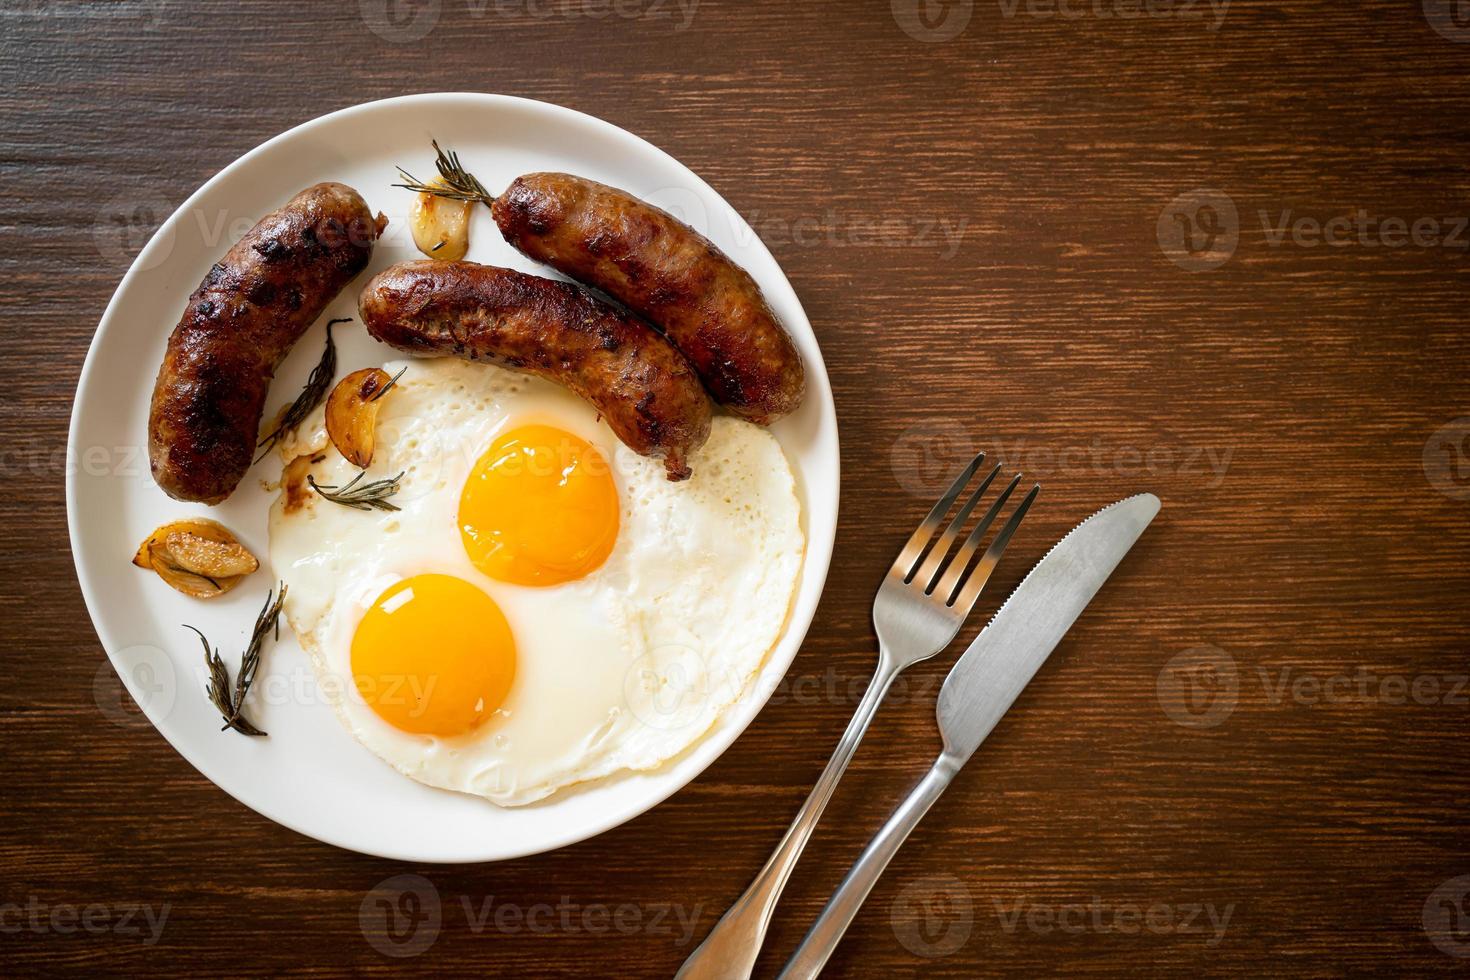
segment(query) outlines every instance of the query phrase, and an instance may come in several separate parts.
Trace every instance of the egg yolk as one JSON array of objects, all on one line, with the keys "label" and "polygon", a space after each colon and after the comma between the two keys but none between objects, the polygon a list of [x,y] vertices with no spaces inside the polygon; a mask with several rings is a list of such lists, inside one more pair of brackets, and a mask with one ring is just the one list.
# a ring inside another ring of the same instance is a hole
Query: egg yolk
[{"label": "egg yolk", "polygon": [[448,737],[471,732],[502,704],[510,688],[517,668],[515,645],[508,623],[497,604],[481,590],[460,578],[439,574],[423,574],[395,583],[379,596],[358,625],[350,647],[354,683],[365,702],[387,723],[405,732]]},{"label": "egg yolk", "polygon": [[589,443],[565,431],[544,424],[517,428],[499,437],[477,463],[462,490],[458,514],[463,542],[471,562],[488,576],[499,581],[528,586],[550,586],[578,579],[599,567],[611,553],[619,528],[619,501],[610,468],[602,454]]}]

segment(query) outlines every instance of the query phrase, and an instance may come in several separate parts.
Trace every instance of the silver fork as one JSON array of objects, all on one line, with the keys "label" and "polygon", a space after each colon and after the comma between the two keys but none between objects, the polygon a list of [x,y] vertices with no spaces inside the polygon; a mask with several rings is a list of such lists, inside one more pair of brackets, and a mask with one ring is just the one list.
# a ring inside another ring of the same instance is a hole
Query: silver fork
[{"label": "silver fork", "polygon": [[997,464],[984,476],[937,539],[935,534],[952,506],[980,470],[986,458],[982,452],[969,463],[910,538],[884,578],[874,602],[873,619],[879,643],[879,661],[873,680],[827,765],[774,853],[749,887],[684,963],[676,978],[742,980],[750,976],[777,901],[790,874],[843,773],[891,684],[903,670],[942,651],[958,632],[1040,488],[1039,483],[1026,495],[972,568],[972,563],[981,541],[1022,479],[1016,475],[951,557],[950,550],[1003,464]]}]

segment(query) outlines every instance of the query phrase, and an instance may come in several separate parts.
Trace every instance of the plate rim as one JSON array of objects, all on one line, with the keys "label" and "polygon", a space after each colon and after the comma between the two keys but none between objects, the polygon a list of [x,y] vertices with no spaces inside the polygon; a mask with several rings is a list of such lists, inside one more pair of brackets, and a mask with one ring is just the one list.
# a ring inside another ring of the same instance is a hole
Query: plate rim
[{"label": "plate rim", "polygon": [[[812,500],[810,484],[805,487],[808,509],[827,508],[832,532],[820,542],[812,539],[810,513],[802,574],[815,576],[816,588],[809,608],[804,608],[798,591],[776,647],[792,642],[792,652],[773,683],[760,683],[769,664],[752,681],[749,714],[724,744],[686,778],[656,791],[645,800],[527,849],[500,855],[441,856],[400,849],[368,850],[281,813],[273,803],[246,800],[215,778],[208,766],[171,736],[134,689],[130,672],[122,668],[111,651],[124,647],[99,615],[101,586],[88,575],[82,561],[77,467],[67,466],[65,484],[67,525],[74,570],[92,626],[115,673],[157,735],[212,785],[259,815],[308,838],[352,852],[392,860],[430,864],[486,863],[528,857],[566,847],[607,832],[646,814],[695,781],[747,732],[789,671],[804,644],[826,588],[838,526],[841,483],[840,435],[831,385],[815,330],[784,269],[739,212],[695,171],[652,142],[608,120],[558,104],[520,96],[468,91],[415,93],[349,105],[295,124],[235,158],[192,192],[160,224],[129,264],[103,311],[90,340],[73,397],[67,435],[68,459],[77,452],[83,397],[98,366],[99,340],[112,326],[120,299],[135,279],[151,267],[153,254],[166,243],[194,202],[282,142],[331,121],[371,111],[418,102],[469,101],[490,106],[510,106],[594,129],[662,158],[723,205],[749,233],[749,244],[770,260],[812,340],[813,356],[804,355],[808,370],[807,396],[818,395],[823,416],[821,428],[830,428],[832,485],[829,500]],[[703,737],[684,751],[708,744]]]}]

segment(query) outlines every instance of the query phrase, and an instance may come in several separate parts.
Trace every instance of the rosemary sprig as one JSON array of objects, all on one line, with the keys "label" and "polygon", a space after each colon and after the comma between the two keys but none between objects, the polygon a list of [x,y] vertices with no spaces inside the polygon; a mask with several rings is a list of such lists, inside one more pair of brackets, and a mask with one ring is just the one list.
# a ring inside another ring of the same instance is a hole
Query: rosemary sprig
[{"label": "rosemary sprig", "polygon": [[463,167],[456,152],[443,150],[435,139],[432,144],[436,152],[435,164],[442,183],[426,183],[418,180],[401,167],[396,168],[404,181],[394,186],[453,200],[484,203],[489,208],[496,198],[488,192],[478,179]]},{"label": "rosemary sprig", "polygon": [[241,658],[241,666],[232,689],[227,669],[216,647],[212,652],[207,637],[196,627],[185,625],[200,637],[210,679],[205,691],[225,722],[220,731],[231,729],[248,736],[259,737],[267,734],[248,721],[242,714],[245,698],[254,680],[259,667],[263,645],[267,636],[279,637],[279,618],[287,592],[285,584],[281,582],[278,593],[268,592],[264,605],[256,620],[250,642]]},{"label": "rosemary sprig", "polygon": [[369,402],[373,402],[382,398],[397,382],[409,368],[405,366],[398,373],[391,377],[389,382],[366,400]]},{"label": "rosemary sprig", "polygon": [[401,509],[386,499],[399,491],[399,482],[405,473],[401,471],[398,475],[358,486],[366,471],[360,471],[345,485],[339,487],[335,485],[328,486],[318,485],[309,473],[306,481],[314,491],[327,500],[355,509],[369,510],[397,511]]},{"label": "rosemary sprig", "polygon": [[341,322],[351,322],[351,318],[330,319],[327,325],[325,349],[320,360],[311,373],[302,391],[282,416],[279,425],[259,442],[259,446],[264,448],[254,462],[262,460],[289,431],[301,423],[326,397],[336,369],[336,353],[332,333],[332,326]]}]

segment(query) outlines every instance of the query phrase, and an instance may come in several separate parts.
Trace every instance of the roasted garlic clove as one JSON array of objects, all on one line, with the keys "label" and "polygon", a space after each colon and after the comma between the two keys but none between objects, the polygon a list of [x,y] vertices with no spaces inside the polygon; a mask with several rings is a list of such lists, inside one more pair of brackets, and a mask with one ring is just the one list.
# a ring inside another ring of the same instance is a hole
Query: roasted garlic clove
[{"label": "roasted garlic clove", "polygon": [[381,398],[396,380],[381,369],[369,368],[353,372],[339,382],[328,398],[325,416],[327,434],[336,448],[347,460],[360,468],[366,468],[371,462],[375,446],[375,426]]},{"label": "roasted garlic clove", "polygon": [[258,560],[242,545],[228,529],[214,521],[200,518],[174,522],[159,527],[143,541],[133,559],[135,566],[155,571],[163,581],[178,591],[195,598],[210,598],[227,592],[259,567]]},{"label": "roasted garlic clove", "polygon": [[[409,223],[415,245],[422,253],[431,258],[447,261],[461,260],[467,252],[470,218],[475,202],[454,200],[429,193],[419,193],[415,197],[410,213]],[[446,186],[441,178],[435,178],[429,186]]]},{"label": "roasted garlic clove", "polygon": [[189,531],[173,531],[168,534],[164,543],[178,565],[187,571],[216,579],[247,575],[255,571],[260,565],[253,555],[240,544],[214,540]]}]

